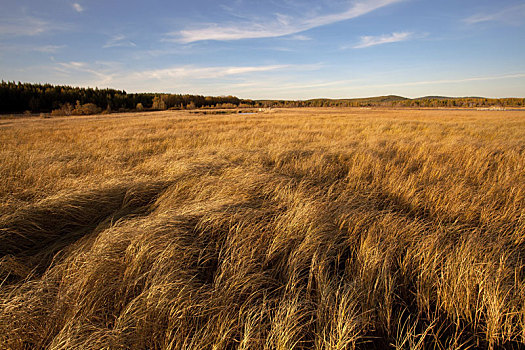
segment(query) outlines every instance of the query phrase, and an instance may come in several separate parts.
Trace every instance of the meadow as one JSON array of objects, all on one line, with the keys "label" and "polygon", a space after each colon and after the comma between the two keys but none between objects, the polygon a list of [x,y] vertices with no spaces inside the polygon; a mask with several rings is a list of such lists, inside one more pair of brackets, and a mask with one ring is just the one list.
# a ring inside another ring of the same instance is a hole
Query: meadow
[{"label": "meadow", "polygon": [[0,119],[0,349],[420,349],[523,348],[525,341],[525,112],[447,110],[302,108],[247,115],[198,115],[177,111],[54,118]]}]

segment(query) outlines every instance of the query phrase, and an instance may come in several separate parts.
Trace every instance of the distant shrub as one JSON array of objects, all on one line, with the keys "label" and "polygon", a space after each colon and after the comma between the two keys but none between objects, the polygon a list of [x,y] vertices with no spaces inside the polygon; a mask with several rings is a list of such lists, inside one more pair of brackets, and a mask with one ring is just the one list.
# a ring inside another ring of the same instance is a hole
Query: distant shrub
[{"label": "distant shrub", "polygon": [[136,108],[137,111],[143,111],[144,109],[143,104],[141,103],[137,103]]},{"label": "distant shrub", "polygon": [[220,103],[215,106],[218,108],[223,108],[228,109],[237,108],[238,106],[234,104],[230,103],[224,103],[220,104]]},{"label": "distant shrub", "polygon": [[83,105],[82,106],[78,100],[77,103],[71,114],[76,115],[87,115],[98,114],[102,112],[102,109],[96,105],[92,103],[88,103]]},{"label": "distant shrub", "polygon": [[196,108],[196,106],[194,102],[192,100],[186,107],[186,109],[192,110]]},{"label": "distant shrub", "polygon": [[55,117],[58,116],[65,116],[64,111],[61,109],[56,109],[52,111],[50,115]]},{"label": "distant shrub", "polygon": [[65,103],[58,109],[56,109],[51,112],[51,116],[68,116],[72,114],[72,111],[73,109],[70,103]]}]

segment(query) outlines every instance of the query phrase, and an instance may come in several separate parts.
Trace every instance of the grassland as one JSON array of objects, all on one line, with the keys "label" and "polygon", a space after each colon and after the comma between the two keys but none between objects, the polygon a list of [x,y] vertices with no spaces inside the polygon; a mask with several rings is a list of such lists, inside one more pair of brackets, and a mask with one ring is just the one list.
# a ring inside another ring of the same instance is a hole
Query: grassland
[{"label": "grassland", "polygon": [[254,115],[199,116],[178,112],[42,119],[0,120],[0,348],[13,349],[294,349],[411,348],[416,349],[519,348],[525,344],[525,112],[505,112],[327,109],[294,109]]}]

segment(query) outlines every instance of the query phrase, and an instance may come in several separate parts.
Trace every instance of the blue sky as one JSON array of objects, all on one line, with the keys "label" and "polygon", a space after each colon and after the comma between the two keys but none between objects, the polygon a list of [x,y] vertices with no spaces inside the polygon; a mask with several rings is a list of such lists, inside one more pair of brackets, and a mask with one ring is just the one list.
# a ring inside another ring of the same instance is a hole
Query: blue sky
[{"label": "blue sky", "polygon": [[395,94],[411,97],[431,95],[504,97],[525,97],[525,1],[509,0],[270,0],[195,0],[191,1],[83,0],[0,0],[0,79],[123,89],[129,92],[162,92],[213,95],[234,95],[244,98],[304,99],[319,97],[342,98]]}]

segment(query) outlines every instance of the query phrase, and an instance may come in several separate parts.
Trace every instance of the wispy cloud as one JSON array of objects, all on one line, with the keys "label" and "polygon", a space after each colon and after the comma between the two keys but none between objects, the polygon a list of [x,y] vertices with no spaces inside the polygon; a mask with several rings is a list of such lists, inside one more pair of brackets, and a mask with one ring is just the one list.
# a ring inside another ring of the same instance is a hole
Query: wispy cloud
[{"label": "wispy cloud", "polygon": [[55,53],[62,49],[66,47],[65,45],[45,45],[43,46],[37,46],[32,48],[33,51],[45,53]]},{"label": "wispy cloud", "polygon": [[[499,80],[514,79],[525,78],[525,72],[523,73],[518,73],[484,76],[470,77],[454,79],[426,80],[422,81],[402,82],[398,83],[366,85],[366,84],[359,83],[359,87],[366,88],[381,88],[398,87],[421,86],[431,85],[452,84],[466,83],[470,82]],[[332,86],[348,86],[360,81],[354,79],[352,80],[342,80],[326,82],[325,83],[309,84],[302,87],[310,88],[314,88]],[[277,87],[274,89],[278,90],[281,88],[287,89],[286,84],[281,87]]]},{"label": "wispy cloud", "polygon": [[295,34],[297,35],[290,36],[289,39],[291,40],[304,41],[308,41],[312,40],[312,38],[305,35],[299,34]]},{"label": "wispy cloud", "polygon": [[68,77],[76,77],[80,74],[86,74],[90,77],[84,81],[90,81],[90,85],[102,86],[110,84],[115,78],[120,65],[115,62],[97,62],[93,63],[74,61],[68,62],[61,62],[56,66],[54,68],[57,72]]},{"label": "wispy cloud", "polygon": [[117,62],[89,62],[70,61],[55,64],[56,77],[65,83],[86,86],[112,87],[134,92],[146,91],[167,92],[183,91],[190,93],[215,95],[232,94],[248,98],[286,98],[312,98],[322,96],[341,97],[375,95],[391,93],[400,93],[413,90],[417,91],[414,96],[421,94],[434,94],[440,91],[455,91],[455,94],[474,94],[472,86],[483,86],[483,82],[525,79],[525,72],[518,72],[494,75],[462,77],[428,80],[406,81],[382,84],[383,74],[377,75],[376,84],[370,82],[370,77],[336,80],[305,80],[301,70],[317,70],[325,66],[321,64],[307,65],[284,65],[204,67],[191,65],[141,71],[129,71]]},{"label": "wispy cloud", "polygon": [[[292,99],[301,98],[317,98],[324,95],[334,98],[347,98],[352,97],[381,95],[394,93],[399,94],[408,88],[413,87],[417,92],[414,96],[432,95],[439,91],[467,91],[461,92],[456,96],[473,94],[471,83],[502,80],[521,79],[525,79],[525,73],[514,73],[508,74],[459,78],[455,79],[427,80],[384,84],[365,84],[370,79],[364,78],[345,80],[337,80],[309,82],[301,82],[298,80],[294,82],[289,82],[294,79],[283,79],[280,77],[265,79],[255,82],[249,82],[231,85],[233,91],[241,93],[251,98],[275,98],[276,95],[283,96],[287,96]],[[481,84],[474,84],[482,86]]]},{"label": "wispy cloud", "polygon": [[241,75],[258,72],[265,72],[279,70],[289,68],[289,65],[268,65],[264,66],[240,66],[218,67],[205,67],[183,66],[154,70],[149,70],[132,74],[134,78],[153,79],[180,78],[205,79],[214,79],[229,76]]},{"label": "wispy cloud", "polygon": [[371,86],[366,87],[394,87],[411,86],[430,85],[449,84],[464,83],[469,82],[484,81],[501,80],[508,79],[525,78],[525,73],[514,73],[512,74],[508,74],[487,76],[471,77],[467,78],[453,79],[431,80],[427,81],[421,81],[400,83],[386,84]]},{"label": "wispy cloud", "polygon": [[183,43],[189,43],[197,41],[210,40],[217,40],[221,41],[245,39],[268,38],[285,36],[299,33],[310,29],[354,18],[364,15],[378,9],[405,0],[360,0],[352,2],[351,6],[344,11],[332,14],[312,16],[305,18],[298,18],[280,14],[276,14],[274,18],[270,20],[262,22],[248,21],[244,23],[227,25],[217,24],[199,25],[199,28],[182,30],[177,32],[167,33],[167,39]]},{"label": "wispy cloud", "polygon": [[366,79],[334,80],[324,82],[306,83],[299,84],[297,83],[284,83],[283,81],[275,82],[275,81],[270,84],[264,84],[264,82],[259,82],[243,84],[236,84],[235,86],[243,87],[246,86],[252,86],[256,89],[261,90],[284,91],[298,91],[331,87],[337,87],[338,89],[351,88],[371,88],[375,89],[399,87],[422,86],[428,86],[448,84],[458,84],[471,82],[500,80],[525,78],[525,73],[514,73],[508,74],[472,77],[453,79],[430,80],[405,82],[386,84],[365,84]]},{"label": "wispy cloud", "polygon": [[365,48],[373,46],[404,41],[410,40],[414,38],[414,33],[410,32],[394,32],[394,33],[377,36],[362,36],[359,43],[352,47],[357,49],[361,48]]},{"label": "wispy cloud", "polygon": [[118,35],[114,36],[110,39],[107,42],[103,47],[103,48],[122,47],[136,47],[136,44],[132,41],[128,40],[125,35]]},{"label": "wispy cloud", "polygon": [[76,12],[77,11],[79,13],[83,12],[85,9],[78,3],[73,3],[72,6]]},{"label": "wispy cloud", "polygon": [[22,17],[6,17],[0,18],[0,36],[34,36],[38,35],[54,30],[60,29],[61,26],[38,18],[27,16]]},{"label": "wispy cloud", "polygon": [[475,24],[485,22],[497,21],[502,22],[513,24],[515,25],[523,23],[525,20],[525,4],[522,3],[518,5],[504,8],[504,9],[490,13],[479,13],[464,19],[464,22],[468,24]]},{"label": "wispy cloud", "polygon": [[[179,66],[160,69],[137,71],[125,70],[122,65],[116,62],[96,62],[92,63],[76,61],[56,63],[54,67],[57,76],[66,81],[75,81],[81,78],[83,86],[111,86],[132,91],[159,91],[172,92],[177,89],[199,93],[223,94],[233,88],[238,84],[260,82],[269,77],[294,72],[318,70],[323,64],[294,65],[231,66],[197,66],[193,65]],[[271,76],[272,72],[280,72]]]},{"label": "wispy cloud", "polygon": [[18,44],[6,45],[0,44],[0,51],[5,51],[19,53],[37,52],[44,53],[55,53],[62,49],[66,47],[65,45],[45,45],[37,46],[39,45]]}]

